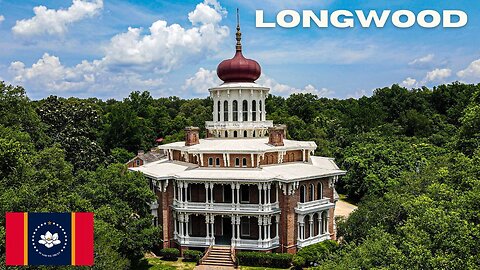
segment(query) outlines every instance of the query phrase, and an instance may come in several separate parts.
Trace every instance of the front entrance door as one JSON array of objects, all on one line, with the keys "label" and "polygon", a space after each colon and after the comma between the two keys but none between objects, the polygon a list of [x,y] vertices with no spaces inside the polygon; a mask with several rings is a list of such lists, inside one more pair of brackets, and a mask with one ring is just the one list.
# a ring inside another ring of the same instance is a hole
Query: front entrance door
[{"label": "front entrance door", "polygon": [[231,217],[223,217],[217,220],[221,223],[217,226],[215,227],[221,229],[217,231],[215,237],[215,244],[220,245],[229,245],[231,244],[232,232]]}]

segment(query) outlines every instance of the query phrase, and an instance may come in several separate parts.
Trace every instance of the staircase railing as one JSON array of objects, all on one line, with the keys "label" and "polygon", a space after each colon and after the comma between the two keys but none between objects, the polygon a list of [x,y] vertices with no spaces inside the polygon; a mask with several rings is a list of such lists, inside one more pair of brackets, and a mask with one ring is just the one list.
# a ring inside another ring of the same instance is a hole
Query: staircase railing
[{"label": "staircase railing", "polygon": [[234,263],[236,269],[238,266],[236,259],[235,248],[233,245],[230,248],[230,255],[233,263]]},{"label": "staircase railing", "polygon": [[211,245],[207,248],[207,250],[202,258],[199,260],[198,265],[201,265],[208,257],[213,247],[213,244],[209,244]]}]

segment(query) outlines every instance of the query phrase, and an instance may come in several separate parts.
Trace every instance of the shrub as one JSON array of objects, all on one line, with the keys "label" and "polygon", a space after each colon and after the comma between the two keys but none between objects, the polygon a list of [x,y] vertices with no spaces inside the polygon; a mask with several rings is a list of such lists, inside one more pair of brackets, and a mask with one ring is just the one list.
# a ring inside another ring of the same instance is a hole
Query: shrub
[{"label": "shrub", "polygon": [[273,253],[251,252],[239,252],[237,255],[237,260],[240,265],[251,266],[271,267],[282,268],[288,268],[291,266],[292,258],[292,254]]},{"label": "shrub", "polygon": [[192,262],[196,262],[198,263],[201,258],[202,258],[203,254],[201,251],[195,250],[187,250],[183,252],[183,255],[184,261]]},{"label": "shrub", "polygon": [[305,247],[301,249],[297,253],[297,255],[305,259],[305,265],[310,266],[317,264],[326,259],[338,248],[338,243],[332,240],[328,240],[322,242]]},{"label": "shrub", "polygon": [[180,254],[179,250],[175,248],[165,248],[160,251],[160,255],[161,255],[163,260],[174,261],[176,261],[178,258]]},{"label": "shrub", "polygon": [[301,270],[305,266],[306,262],[305,258],[302,257],[297,255],[294,255],[292,261],[292,263],[295,269],[297,270]]}]

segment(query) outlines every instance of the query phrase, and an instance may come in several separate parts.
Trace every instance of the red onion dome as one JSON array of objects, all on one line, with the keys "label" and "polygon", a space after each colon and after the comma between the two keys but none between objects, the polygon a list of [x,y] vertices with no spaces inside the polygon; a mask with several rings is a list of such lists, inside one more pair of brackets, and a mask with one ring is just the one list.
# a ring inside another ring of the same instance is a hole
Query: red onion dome
[{"label": "red onion dome", "polygon": [[241,51],[237,51],[235,55],[232,59],[225,60],[220,63],[217,68],[217,74],[219,78],[225,82],[254,82],[260,77],[261,73],[261,68],[257,61],[248,59],[243,56]]},{"label": "red onion dome", "polygon": [[236,38],[237,42],[236,47],[236,52],[235,56],[231,59],[225,60],[220,63],[217,68],[217,73],[218,77],[226,83],[231,82],[254,82],[260,77],[261,73],[261,68],[258,62],[254,60],[245,58],[242,53],[241,36],[240,28],[238,20],[238,9],[237,12],[237,29]]}]

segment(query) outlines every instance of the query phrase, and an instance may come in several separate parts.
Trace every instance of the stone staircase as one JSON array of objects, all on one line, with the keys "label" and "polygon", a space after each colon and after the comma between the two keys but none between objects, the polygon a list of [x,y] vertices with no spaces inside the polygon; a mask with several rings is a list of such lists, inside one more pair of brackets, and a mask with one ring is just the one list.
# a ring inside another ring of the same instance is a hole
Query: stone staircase
[{"label": "stone staircase", "polygon": [[213,266],[212,268],[216,266],[229,267],[234,267],[234,263],[231,256],[231,250],[230,246],[213,246],[210,251],[210,252],[207,253],[206,257],[202,259],[201,265],[209,266]]}]

